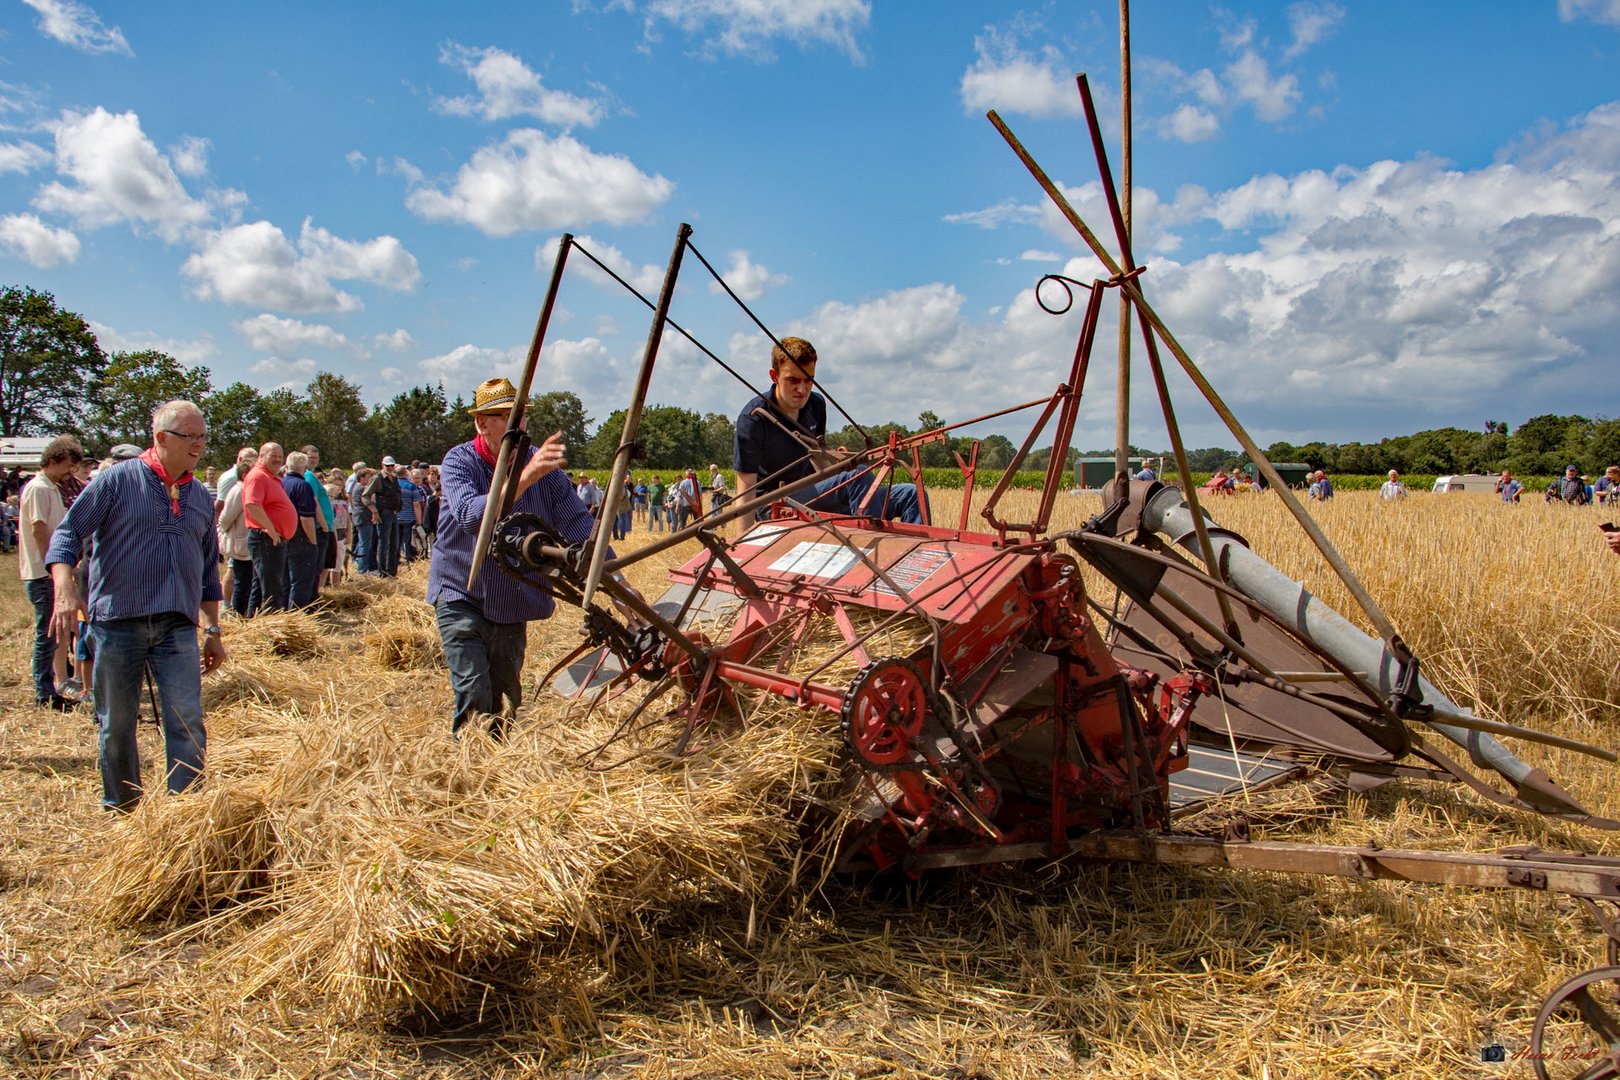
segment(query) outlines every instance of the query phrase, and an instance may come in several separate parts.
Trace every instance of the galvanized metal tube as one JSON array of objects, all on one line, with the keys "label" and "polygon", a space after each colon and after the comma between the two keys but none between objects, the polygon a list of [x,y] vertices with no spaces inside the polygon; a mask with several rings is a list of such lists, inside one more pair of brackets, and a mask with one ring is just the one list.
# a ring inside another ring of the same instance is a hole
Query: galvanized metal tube
[{"label": "galvanized metal tube", "polygon": [[[1349,670],[1366,673],[1367,683],[1386,697],[1394,690],[1400,673],[1400,661],[1383,642],[1359,630],[1343,616],[1230,536],[1214,528],[1208,536],[1226,573],[1226,579],[1285,626],[1307,638]],[[1489,734],[1438,722],[1428,726],[1467,751],[1475,765],[1492,769],[1518,785],[1533,770]],[[1178,489],[1166,486],[1149,500],[1141,516],[1143,527],[1165,535],[1182,548],[1198,554],[1194,514]],[[1448,712],[1471,716],[1470,711],[1456,704],[1429,681],[1420,677],[1424,700]]]}]

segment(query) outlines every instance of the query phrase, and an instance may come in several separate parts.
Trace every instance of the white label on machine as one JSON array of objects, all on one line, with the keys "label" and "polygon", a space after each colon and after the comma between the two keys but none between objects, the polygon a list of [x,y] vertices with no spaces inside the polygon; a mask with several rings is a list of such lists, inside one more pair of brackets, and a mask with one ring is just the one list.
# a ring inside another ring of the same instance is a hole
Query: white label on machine
[{"label": "white label on machine", "polygon": [[754,546],[766,546],[773,542],[776,537],[788,530],[786,526],[763,524],[757,526],[737,542],[739,546],[745,545]]},{"label": "white label on machine", "polygon": [[858,562],[856,553],[843,545],[808,542],[798,543],[789,553],[769,565],[769,570],[787,574],[796,574],[814,577],[838,578]]}]

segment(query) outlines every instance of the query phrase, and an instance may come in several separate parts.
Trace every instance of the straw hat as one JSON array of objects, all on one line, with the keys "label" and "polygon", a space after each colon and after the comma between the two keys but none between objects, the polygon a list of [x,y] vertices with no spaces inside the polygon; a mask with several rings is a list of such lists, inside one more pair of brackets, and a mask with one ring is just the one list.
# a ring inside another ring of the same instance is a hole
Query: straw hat
[{"label": "straw hat", "polygon": [[468,411],[474,415],[490,412],[505,411],[512,409],[515,404],[517,396],[516,389],[507,378],[494,378],[485,381],[476,388],[474,402]]}]

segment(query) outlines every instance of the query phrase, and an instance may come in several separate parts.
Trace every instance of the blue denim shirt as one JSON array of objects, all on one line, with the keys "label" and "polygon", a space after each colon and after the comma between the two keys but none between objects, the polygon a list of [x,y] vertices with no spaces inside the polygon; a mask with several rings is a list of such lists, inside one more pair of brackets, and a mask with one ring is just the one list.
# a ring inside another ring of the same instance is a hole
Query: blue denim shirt
[{"label": "blue denim shirt", "polygon": [[180,514],[175,515],[164,484],[144,461],[132,458],[105,469],[81,492],[51,538],[45,563],[77,565],[88,541],[95,540],[88,562],[88,613],[95,622],[175,612],[195,621],[202,601],[219,601],[222,597],[218,573],[218,548],[213,519],[213,500],[199,480],[180,485]]},{"label": "blue denim shirt", "polygon": [[[513,623],[548,618],[556,605],[543,581],[539,588],[517,581],[487,561],[471,590],[465,588],[494,471],[467,442],[450,449],[441,465],[441,507],[437,534],[431,557],[426,600],[432,604],[441,599],[469,601],[479,607],[486,619],[498,623]],[[514,511],[536,514],[569,543],[583,542],[591,537],[595,522],[562,469],[548,474],[516,500]]]}]

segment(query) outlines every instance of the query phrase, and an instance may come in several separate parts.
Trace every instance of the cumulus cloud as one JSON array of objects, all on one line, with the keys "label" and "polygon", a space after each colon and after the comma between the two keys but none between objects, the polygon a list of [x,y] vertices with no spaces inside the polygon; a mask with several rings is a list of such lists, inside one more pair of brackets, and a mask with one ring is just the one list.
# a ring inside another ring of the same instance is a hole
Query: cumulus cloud
[{"label": "cumulus cloud", "polygon": [[1346,12],[1340,5],[1330,2],[1309,2],[1291,4],[1286,13],[1293,39],[1283,53],[1284,60],[1296,58],[1328,37],[1344,19]]},{"label": "cumulus cloud", "polygon": [[982,229],[995,229],[1012,224],[1028,224],[1040,220],[1040,208],[1032,204],[1022,203],[1012,200],[1007,200],[994,206],[974,211],[965,211],[944,215],[943,220],[948,223],[972,225]]},{"label": "cumulus cloud", "polygon": [[1021,49],[1013,36],[992,30],[975,39],[976,59],[960,79],[959,92],[966,112],[982,113],[992,108],[1003,114],[1020,114],[1037,117],[1068,117],[1081,115],[1083,111],[1072,67],[1054,47],[1046,46],[1038,54]]},{"label": "cumulus cloud", "polygon": [[116,53],[129,56],[134,55],[121,30],[116,27],[107,27],[90,7],[75,0],[22,0],[40,14],[35,26],[46,36],[79,51],[90,53]]},{"label": "cumulus cloud", "polygon": [[203,363],[218,355],[219,349],[211,336],[206,334],[190,339],[167,338],[150,331],[124,332],[94,320],[87,322],[105,353],[119,352],[159,351],[173,357],[188,367]]},{"label": "cumulus cloud", "polygon": [[52,161],[51,153],[36,144],[24,142],[16,143],[0,144],[0,174],[16,172],[24,174]]},{"label": "cumulus cloud", "polygon": [[414,346],[415,342],[410,333],[402,328],[398,328],[390,332],[377,334],[372,337],[371,344],[375,348],[402,352]]},{"label": "cumulus cloud", "polygon": [[305,220],[297,247],[272,223],[261,221],[218,229],[203,235],[195,253],[182,264],[182,273],[193,281],[197,297],[298,313],[357,311],[363,306],[359,298],[336,287],[334,280],[360,281],[399,291],[412,291],[421,277],[415,260],[395,237],[386,236],[363,242],[340,239]]},{"label": "cumulus cloud", "polygon": [[496,47],[477,49],[450,42],[441,49],[440,62],[458,70],[472,79],[478,90],[478,95],[434,99],[434,109],[450,115],[474,116],[490,122],[525,115],[561,127],[589,127],[599,122],[606,110],[603,102],[542,86],[541,77],[514,55]]},{"label": "cumulus cloud", "polygon": [[53,182],[43,187],[33,201],[37,209],[69,215],[83,228],[96,228],[120,222],[149,227],[166,241],[176,241],[187,231],[208,222],[210,208],[185,190],[170,159],[163,155],[143,132],[136,113],[113,114],[99,107],[88,113],[65,112],[55,126],[56,169],[69,183]]},{"label": "cumulus cloud", "polygon": [[1561,20],[1567,22],[1586,20],[1612,25],[1620,25],[1620,0],[1559,0],[1558,11]]},{"label": "cumulus cloud", "polygon": [[1176,141],[1189,143],[1207,141],[1216,137],[1220,130],[1220,121],[1212,111],[1185,102],[1160,122],[1159,130],[1167,137]]},{"label": "cumulus cloud", "polygon": [[1225,69],[1225,82],[1237,102],[1250,104],[1261,119],[1274,122],[1285,118],[1292,113],[1301,96],[1297,77],[1291,74],[1274,77],[1266,60],[1256,52],[1247,51]]},{"label": "cumulus cloud", "polygon": [[267,357],[252,365],[250,371],[260,377],[261,383],[272,383],[271,389],[303,389],[315,375],[317,366],[314,360],[307,358],[291,359],[280,357]]},{"label": "cumulus cloud", "polygon": [[[660,289],[667,267],[660,264],[636,264],[614,245],[599,241],[588,235],[575,236],[576,243],[644,296],[654,298]],[[575,251],[570,253],[567,272],[571,276],[576,274],[601,287],[619,288],[616,282],[592,260]],[[537,270],[548,275],[555,263],[560,237],[552,237],[536,249],[534,262]]]},{"label": "cumulus cloud", "polygon": [[75,261],[80,251],[80,241],[73,232],[48,226],[33,214],[11,214],[0,218],[0,246],[14,253],[35,267],[47,268]]},{"label": "cumulus cloud", "polygon": [[206,174],[208,153],[211,147],[210,139],[187,135],[183,137],[168,153],[174,169],[179,175],[191,178],[201,177]]},{"label": "cumulus cloud", "polygon": [[669,197],[675,185],[666,178],[644,174],[625,156],[596,153],[567,134],[553,137],[531,128],[511,132],[500,143],[483,146],[460,170],[447,190],[414,180],[405,200],[408,208],[426,220],[470,224],[488,235],[505,237],[524,229],[546,229],[596,222],[620,225],[643,220]]},{"label": "cumulus cloud", "polygon": [[[776,288],[788,283],[791,279],[786,275],[771,273],[766,267],[752,262],[746,250],[734,250],[729,253],[731,261],[728,267],[720,271],[726,282],[741,299],[750,301],[760,298],[768,289]],[[711,280],[710,291],[717,295],[724,294],[720,284]]]},{"label": "cumulus cloud", "polygon": [[449,351],[420,361],[417,367],[433,381],[442,382],[452,398],[462,387],[471,388],[488,378],[503,376],[516,380],[521,371],[525,353],[518,346],[503,349],[478,346],[469,343],[461,345]]},{"label": "cumulus cloud", "polygon": [[832,45],[857,62],[864,60],[857,39],[870,23],[871,7],[869,0],[651,0],[645,7],[649,37],[655,37],[657,23],[668,22],[690,35],[702,38],[701,48],[706,52],[739,55],[764,62],[776,59],[772,42],[782,38],[800,46]]},{"label": "cumulus cloud", "polygon": [[267,352],[283,358],[311,347],[342,348],[349,344],[346,336],[328,325],[306,323],[295,319],[283,318],[267,313],[261,314],[233,323],[233,327],[255,351]]}]

